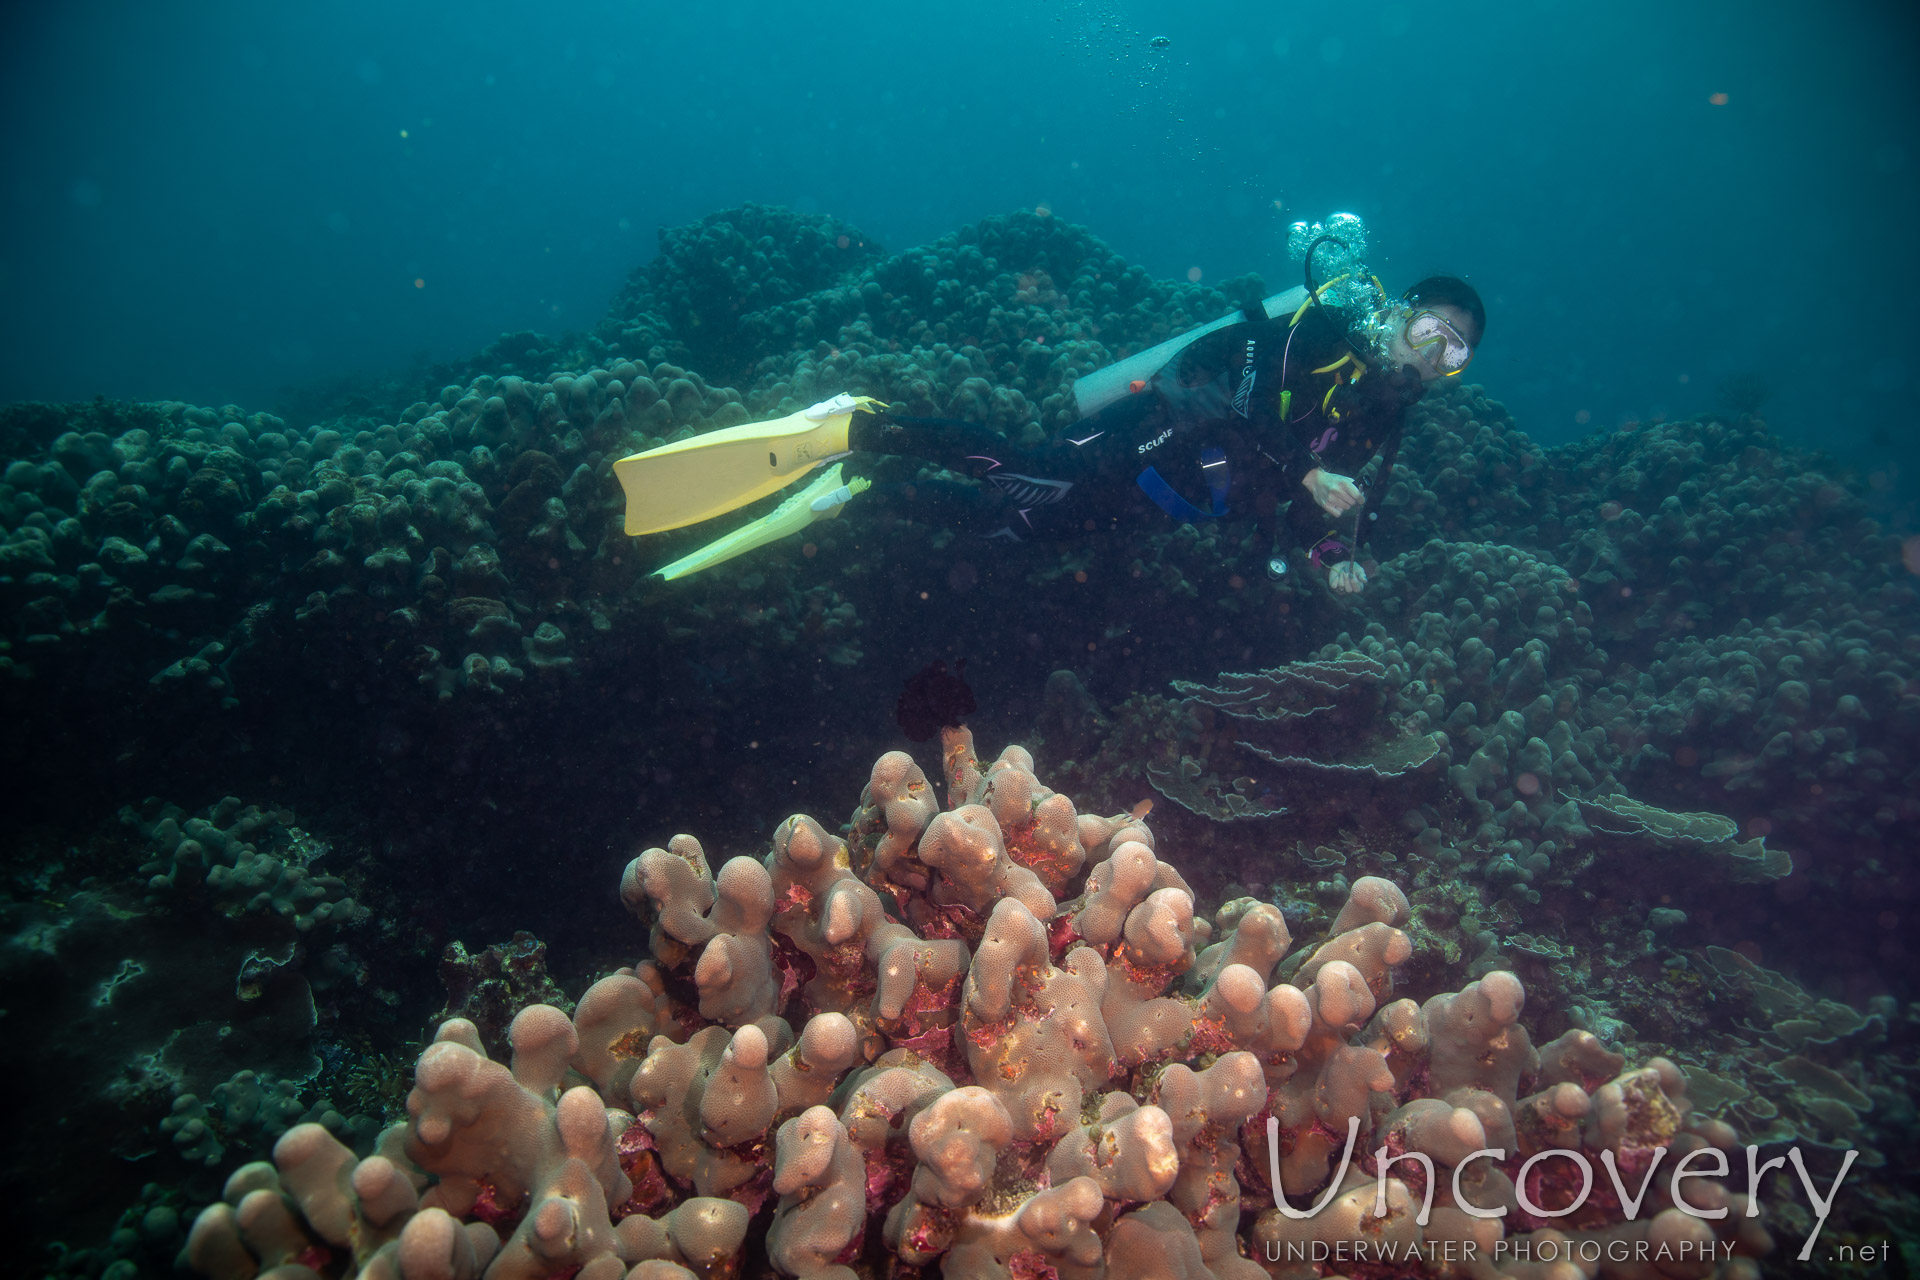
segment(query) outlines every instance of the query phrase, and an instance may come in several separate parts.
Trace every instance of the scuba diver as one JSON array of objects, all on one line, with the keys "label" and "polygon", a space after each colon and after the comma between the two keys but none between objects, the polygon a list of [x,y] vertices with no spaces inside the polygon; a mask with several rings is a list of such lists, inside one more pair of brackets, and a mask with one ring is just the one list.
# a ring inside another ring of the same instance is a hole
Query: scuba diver
[{"label": "scuba diver", "polygon": [[843,484],[837,459],[849,454],[897,455],[927,460],[973,481],[924,481],[906,487],[911,518],[956,526],[981,538],[1017,540],[1066,538],[1163,513],[1179,523],[1250,516],[1272,540],[1267,572],[1281,578],[1301,553],[1337,593],[1359,592],[1367,581],[1357,557],[1369,498],[1385,494],[1408,410],[1434,381],[1462,373],[1484,333],[1485,311],[1473,286],[1451,276],[1430,276],[1392,299],[1372,276],[1356,268],[1320,283],[1314,276],[1315,252],[1332,243],[1357,268],[1350,240],[1365,236],[1356,219],[1343,214],[1348,238],[1322,232],[1305,247],[1305,284],[1075,381],[1076,420],[1038,447],[1022,447],[973,422],[897,415],[875,400],[843,395],[783,419],[722,429],[620,460],[614,467],[628,498],[626,533],[658,532],[711,518],[775,491],[822,462],[836,463],[770,515],[657,572],[668,579],[697,571],[833,514],[870,484],[863,476]]}]

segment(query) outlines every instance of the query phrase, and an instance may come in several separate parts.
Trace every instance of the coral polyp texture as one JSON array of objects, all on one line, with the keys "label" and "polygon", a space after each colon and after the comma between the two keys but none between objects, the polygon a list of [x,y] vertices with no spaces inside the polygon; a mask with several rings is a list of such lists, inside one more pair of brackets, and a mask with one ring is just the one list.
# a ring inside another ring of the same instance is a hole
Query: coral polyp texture
[{"label": "coral polyp texture", "polygon": [[[1584,1030],[1534,1044],[1521,979],[1494,969],[1455,989],[1404,990],[1396,976],[1412,955],[1409,899],[1388,879],[1360,877],[1324,930],[1299,946],[1275,905],[1242,897],[1206,913],[1145,820],[1085,813],[1041,782],[1022,747],[982,763],[966,729],[944,732],[945,795],[904,752],[882,755],[842,834],[803,813],[781,822],[766,854],[714,863],[696,838],[683,834],[632,859],[619,888],[648,933],[647,957],[592,984],[572,1013],[533,1003],[512,1019],[504,1061],[490,1055],[472,1021],[448,1019],[418,1059],[406,1114],[363,1159],[316,1123],[289,1129],[265,1161],[241,1167],[193,1227],[184,1259],[205,1276],[434,1278],[896,1277],[1247,1280],[1325,1275],[1328,1256],[1362,1260],[1349,1275],[1558,1276],[1534,1260],[1590,1241],[1648,1247],[1636,1277],[1754,1276],[1771,1240],[1744,1196],[1708,1177],[1690,1182],[1690,1206],[1728,1213],[1695,1217],[1650,1170],[1739,1140],[1724,1122],[1694,1118],[1684,1073],[1663,1057],[1632,1065]],[[1633,1213],[1610,1191],[1582,1192],[1580,1160],[1647,1188]]]}]

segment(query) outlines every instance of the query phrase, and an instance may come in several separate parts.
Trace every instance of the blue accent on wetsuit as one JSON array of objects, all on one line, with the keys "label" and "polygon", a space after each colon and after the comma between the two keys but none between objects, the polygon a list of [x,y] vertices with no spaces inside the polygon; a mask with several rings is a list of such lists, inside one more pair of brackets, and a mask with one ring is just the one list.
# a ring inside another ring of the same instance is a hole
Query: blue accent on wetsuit
[{"label": "blue accent on wetsuit", "polygon": [[1200,456],[1209,487],[1209,509],[1201,509],[1181,495],[1152,467],[1146,468],[1136,479],[1137,486],[1156,504],[1176,520],[1192,522],[1202,519],[1217,519],[1228,515],[1227,499],[1230,487],[1230,472],[1224,450],[1215,446],[1203,450]]}]

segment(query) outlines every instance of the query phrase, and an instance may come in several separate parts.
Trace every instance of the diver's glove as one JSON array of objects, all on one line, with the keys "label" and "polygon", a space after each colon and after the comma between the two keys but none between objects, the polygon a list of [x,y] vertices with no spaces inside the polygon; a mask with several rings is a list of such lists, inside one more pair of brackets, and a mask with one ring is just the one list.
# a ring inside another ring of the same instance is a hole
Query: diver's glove
[{"label": "diver's glove", "polygon": [[1356,594],[1363,590],[1368,579],[1364,568],[1356,561],[1348,560],[1332,565],[1329,571],[1328,582],[1330,587],[1334,592],[1342,594]]},{"label": "diver's glove", "polygon": [[1331,515],[1342,515],[1362,502],[1362,494],[1352,478],[1327,472],[1317,466],[1303,477],[1302,484],[1322,510]]}]

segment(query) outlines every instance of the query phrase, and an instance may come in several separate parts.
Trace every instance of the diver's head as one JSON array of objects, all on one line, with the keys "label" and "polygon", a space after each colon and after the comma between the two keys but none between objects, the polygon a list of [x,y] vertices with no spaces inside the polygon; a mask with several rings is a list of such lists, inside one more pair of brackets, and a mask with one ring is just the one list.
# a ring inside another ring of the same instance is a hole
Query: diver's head
[{"label": "diver's head", "polygon": [[1410,287],[1395,308],[1390,340],[1390,358],[1396,363],[1413,368],[1424,382],[1460,374],[1471,359],[1484,334],[1485,310],[1477,291],[1464,280],[1447,276],[1432,276]]}]

